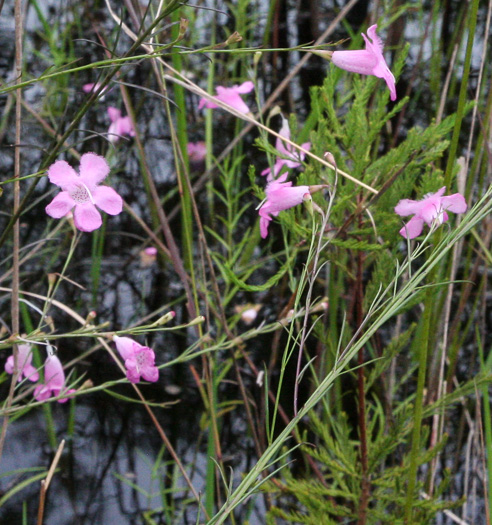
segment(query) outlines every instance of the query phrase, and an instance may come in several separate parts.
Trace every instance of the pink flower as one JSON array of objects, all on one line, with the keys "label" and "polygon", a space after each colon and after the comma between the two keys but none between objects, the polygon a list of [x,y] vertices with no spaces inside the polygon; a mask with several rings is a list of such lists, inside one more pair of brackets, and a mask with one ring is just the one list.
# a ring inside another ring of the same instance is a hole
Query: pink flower
[{"label": "pink flower", "polygon": [[[82,90],[86,93],[96,92],[100,90],[101,84],[99,83],[89,83],[82,86]],[[100,100],[104,100],[104,96],[109,90],[109,86],[105,86],[99,95]]]},{"label": "pink flower", "polygon": [[110,168],[105,158],[93,153],[86,153],[81,157],[80,166],[80,176],[66,161],[60,160],[55,162],[48,169],[49,180],[64,190],[59,193],[45,209],[46,213],[50,216],[57,219],[65,216],[75,207],[73,215],[75,226],[81,231],[90,232],[99,228],[102,223],[102,218],[96,207],[111,215],[118,215],[122,210],[123,201],[114,189],[107,186],[98,186],[108,175]]},{"label": "pink flower", "polygon": [[383,43],[376,33],[377,25],[375,24],[366,31],[371,40],[366,35],[361,32],[366,44],[366,50],[360,50],[336,51],[332,52],[320,51],[315,53],[325,57],[331,55],[332,62],[338,67],[348,71],[365,75],[372,75],[385,80],[390,91],[390,97],[392,101],[396,100],[395,78],[389,69],[383,55]]},{"label": "pink flower", "polygon": [[[216,87],[217,96],[214,98],[229,105],[240,112],[246,114],[250,111],[248,107],[241,98],[240,95],[251,92],[254,88],[254,84],[250,81],[246,81],[240,85],[235,85],[229,88],[221,86]],[[204,98],[201,98],[199,104],[198,109],[207,108],[216,108],[220,107],[213,102]]]},{"label": "pink flower", "polygon": [[[272,178],[278,175],[284,166],[291,168],[296,168],[302,166],[302,160],[304,162],[305,154],[287,143],[284,143],[281,139],[277,138],[275,147],[285,158],[278,158],[275,163],[273,169],[273,177],[271,168],[267,168],[261,172],[261,175],[266,176],[268,181],[272,180]],[[290,130],[287,119],[283,119],[283,125],[278,134],[290,141]],[[304,149],[309,150],[311,146],[311,142],[307,142],[300,145]]]},{"label": "pink flower", "polygon": [[189,142],[187,145],[187,151],[190,162],[196,163],[203,162],[206,156],[207,150],[206,145],[204,141],[200,141],[195,143]]},{"label": "pink flower", "polygon": [[273,220],[271,216],[277,216],[279,212],[285,210],[302,203],[305,197],[310,195],[310,190],[309,186],[296,186],[292,187],[292,182],[285,182],[288,174],[283,174],[278,179],[270,181],[267,186],[265,191],[267,197],[266,201],[259,210],[260,220],[260,232],[262,238],[266,238],[268,234],[269,221]]},{"label": "pink flower", "polygon": [[[59,359],[56,355],[49,355],[45,362],[44,373],[45,383],[37,386],[34,391],[34,396],[37,401],[43,401],[53,396],[58,397],[60,393],[69,394],[76,391],[73,389],[65,389],[65,376],[62,365]],[[63,398],[58,400],[59,403],[63,403],[67,401],[67,398]]]},{"label": "pink flower", "polygon": [[135,137],[135,131],[133,125],[129,116],[122,117],[120,110],[114,107],[108,107],[107,112],[112,122],[108,130],[108,137],[109,141],[113,143],[118,141],[121,137],[126,135],[131,137]]},{"label": "pink flower", "polygon": [[414,215],[406,225],[398,232],[407,239],[412,239],[420,235],[425,221],[430,227],[434,222],[439,225],[448,220],[447,210],[456,213],[463,213],[467,210],[467,205],[463,196],[458,193],[448,196],[442,196],[447,187],[443,187],[435,193],[429,194],[420,201],[416,201],[408,199],[401,200],[395,208],[395,212],[401,216]]},{"label": "pink flower", "polygon": [[[20,382],[23,375],[27,379],[34,382],[39,379],[39,372],[31,365],[32,357],[31,345],[27,344],[20,344],[18,347],[18,357],[17,361],[19,372],[18,381]],[[5,371],[10,374],[13,374],[14,370],[14,355],[8,357],[5,366]]]},{"label": "pink flower", "polygon": [[151,348],[141,345],[132,339],[127,337],[113,336],[113,340],[119,353],[124,360],[127,371],[126,375],[129,381],[133,383],[138,383],[141,375],[146,381],[154,382],[158,381],[159,371],[155,365],[155,354]]}]

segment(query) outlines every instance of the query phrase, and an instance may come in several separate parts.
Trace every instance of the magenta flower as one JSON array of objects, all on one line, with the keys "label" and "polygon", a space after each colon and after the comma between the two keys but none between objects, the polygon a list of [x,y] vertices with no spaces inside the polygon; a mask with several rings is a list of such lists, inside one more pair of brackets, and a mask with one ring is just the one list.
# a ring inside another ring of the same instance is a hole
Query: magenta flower
[{"label": "magenta flower", "polygon": [[108,175],[110,168],[105,158],[93,153],[86,153],[81,157],[80,166],[80,176],[66,161],[60,160],[55,162],[48,169],[49,181],[63,189],[45,209],[46,213],[53,218],[58,219],[65,216],[75,207],[73,215],[75,225],[80,231],[89,232],[96,230],[102,225],[102,218],[96,207],[111,215],[118,215],[122,210],[123,201],[115,190],[107,186],[98,186]]},{"label": "magenta flower", "polygon": [[315,53],[321,56],[331,58],[332,62],[338,67],[347,71],[367,75],[372,75],[385,80],[390,91],[390,97],[392,101],[396,100],[395,78],[389,69],[383,55],[383,43],[376,33],[377,25],[370,26],[367,32],[368,37],[364,33],[360,33],[366,42],[366,50],[358,50],[336,51],[332,52],[326,51],[315,51]]},{"label": "magenta flower", "polygon": [[157,382],[159,375],[159,371],[155,365],[155,354],[151,348],[141,345],[132,339],[127,337],[120,337],[116,335],[112,337],[117,349],[123,359],[127,371],[126,375],[129,381],[133,383],[138,383],[141,375],[146,380],[152,382]]},{"label": "magenta flower", "polygon": [[[45,383],[37,386],[34,391],[34,396],[37,401],[43,401],[53,396],[58,397],[61,393],[65,394],[69,394],[76,391],[73,389],[65,389],[65,376],[62,365],[59,359],[56,355],[51,355],[46,358],[44,369],[44,373]],[[67,398],[62,398],[57,401],[63,403],[67,401]]]},{"label": "magenta flower", "polygon": [[[39,372],[31,365],[32,357],[31,345],[27,344],[20,344],[18,347],[18,357],[17,361],[19,372],[18,381],[20,382],[23,376],[27,379],[34,382],[39,379]],[[14,355],[8,357],[5,366],[5,371],[10,374],[13,374],[14,370]]]},{"label": "magenta flower", "polygon": [[[216,89],[217,94],[216,99],[227,104],[242,113],[246,114],[250,112],[249,108],[241,98],[240,95],[250,93],[254,88],[254,84],[250,81],[243,82],[244,83],[230,87],[217,86]],[[197,109],[208,108],[217,108],[220,107],[212,101],[202,98],[201,98]]]},{"label": "magenta flower", "polygon": [[401,216],[415,215],[399,232],[402,236],[408,239],[412,239],[420,235],[425,221],[430,226],[434,223],[439,225],[448,220],[447,210],[456,213],[463,213],[467,210],[467,205],[463,196],[458,193],[448,196],[443,196],[446,187],[443,187],[435,193],[428,194],[424,199],[417,201],[408,199],[404,199],[399,202],[395,208],[395,212]]},{"label": "magenta flower", "polygon": [[[288,168],[296,168],[302,166],[305,157],[304,153],[298,150],[291,145],[283,142],[280,138],[277,138],[275,147],[285,158],[277,158],[273,168],[273,177],[271,168],[267,168],[261,172],[261,176],[267,176],[267,180],[269,181],[278,176],[284,166]],[[290,141],[290,130],[287,119],[283,119],[283,125],[278,134]],[[302,148],[308,150],[312,147],[310,142],[306,142],[301,145]]]},{"label": "magenta flower", "polygon": [[120,110],[114,107],[108,107],[107,112],[112,122],[108,130],[108,137],[109,141],[113,143],[118,141],[121,137],[126,136],[135,137],[135,131],[133,125],[129,116],[122,117]]},{"label": "magenta flower", "polygon": [[277,216],[279,212],[285,210],[302,203],[306,196],[310,196],[310,187],[305,185],[292,187],[292,182],[285,182],[287,175],[286,173],[278,178],[269,182],[266,188],[266,202],[259,208],[260,222],[260,232],[262,238],[266,238],[268,234],[268,226],[273,216]]},{"label": "magenta flower", "polygon": [[195,143],[191,142],[187,143],[187,151],[190,162],[195,163],[203,162],[205,159],[207,151],[206,145],[204,141],[199,141]]}]

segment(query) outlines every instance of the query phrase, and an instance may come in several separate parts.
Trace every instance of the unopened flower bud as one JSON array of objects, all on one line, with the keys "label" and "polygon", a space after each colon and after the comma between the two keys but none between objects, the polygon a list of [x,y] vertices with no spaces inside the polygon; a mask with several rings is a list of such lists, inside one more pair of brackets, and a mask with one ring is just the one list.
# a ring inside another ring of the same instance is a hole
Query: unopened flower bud
[{"label": "unopened flower bud", "polygon": [[256,51],[253,56],[254,62],[254,66],[257,66],[262,57],[262,54],[264,54],[260,51]]},{"label": "unopened flower bud", "polygon": [[150,246],[140,251],[139,256],[140,254],[140,264],[142,268],[146,268],[151,266],[155,263],[156,259],[158,253],[156,248],[152,246]]},{"label": "unopened flower bud", "polygon": [[321,50],[311,50],[312,53],[321,57],[325,59],[330,60],[332,59],[333,51]]},{"label": "unopened flower bud", "polygon": [[179,33],[178,38],[179,40],[183,38],[184,37],[189,25],[189,20],[184,18],[180,18],[179,29]]},{"label": "unopened flower bud", "polygon": [[336,161],[332,153],[330,152],[325,152],[323,156],[326,161],[332,165],[336,167],[337,166]]},{"label": "unopened flower bud", "polygon": [[161,317],[151,325],[152,327],[156,326],[160,326],[166,324],[175,318],[176,314],[174,311],[170,311]]}]

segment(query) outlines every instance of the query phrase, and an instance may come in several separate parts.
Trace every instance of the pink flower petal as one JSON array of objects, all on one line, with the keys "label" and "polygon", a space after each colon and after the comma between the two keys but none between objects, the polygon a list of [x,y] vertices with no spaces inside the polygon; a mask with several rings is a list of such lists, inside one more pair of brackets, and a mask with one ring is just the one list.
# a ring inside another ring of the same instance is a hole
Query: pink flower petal
[{"label": "pink flower petal", "polygon": [[332,57],[333,64],[342,69],[351,72],[367,75],[371,75],[377,63],[376,57],[371,53],[365,50],[349,50],[345,51],[334,51]]},{"label": "pink flower petal", "polygon": [[94,153],[85,153],[81,158],[79,172],[80,170],[80,181],[87,185],[88,188],[92,191],[96,185],[106,178],[110,170],[109,166],[105,158]]},{"label": "pink flower petal", "polygon": [[440,199],[444,209],[450,211],[454,213],[462,213],[466,212],[467,208],[467,204],[465,199],[459,192],[449,196],[445,196]]},{"label": "pink flower petal", "polygon": [[51,390],[63,388],[65,383],[65,376],[62,365],[59,359],[56,355],[51,355],[46,359],[44,369],[44,375],[46,384]]},{"label": "pink flower petal", "polygon": [[58,219],[64,217],[75,206],[75,202],[67,191],[62,191],[56,195],[49,205],[46,206],[45,210],[47,214],[53,218]]},{"label": "pink flower petal", "polygon": [[419,213],[422,206],[422,201],[417,201],[408,199],[400,200],[394,210],[398,215],[402,216],[406,216],[414,214]]},{"label": "pink flower petal", "polygon": [[395,78],[389,69],[383,55],[383,43],[376,33],[377,25],[372,25],[367,32],[368,36],[362,33],[366,46],[366,50],[334,51],[331,57],[333,63],[342,69],[352,72],[367,75],[372,75],[385,80],[390,92],[390,97],[392,101],[396,100]]},{"label": "pink flower petal", "polygon": [[90,203],[78,204],[75,208],[73,213],[74,215],[74,221],[75,225],[80,231],[87,232],[91,232],[99,228],[102,224],[102,219],[100,214],[92,203],[88,202]]},{"label": "pink flower petal", "polygon": [[402,236],[408,239],[412,239],[420,235],[422,231],[424,223],[423,219],[415,215],[399,232]]},{"label": "pink flower petal", "polygon": [[125,361],[130,358],[134,356],[135,352],[135,345],[137,345],[137,348],[141,346],[132,339],[128,337],[119,337],[121,336],[113,336],[113,340],[120,355]]},{"label": "pink flower petal", "polygon": [[92,194],[94,201],[99,208],[108,214],[113,215],[117,215],[122,212],[123,202],[121,197],[113,188],[106,186],[99,186],[95,188]]},{"label": "pink flower petal", "polygon": [[154,382],[158,381],[159,375],[159,370],[154,366],[149,366],[147,367],[142,367],[141,372],[142,377],[147,381],[152,382]]},{"label": "pink flower petal", "polygon": [[51,397],[51,391],[46,385],[42,384],[36,386],[34,392],[34,396],[37,401],[43,401]]},{"label": "pink flower petal", "polygon": [[225,88],[217,85],[217,99],[227,104],[237,110],[238,112],[246,114],[250,111],[248,107],[237,92],[233,91],[233,88]]},{"label": "pink flower petal", "polygon": [[251,92],[254,88],[254,83],[251,81],[246,81],[241,84],[233,87],[235,88],[232,89],[235,89],[237,93],[242,94],[246,94]]},{"label": "pink flower petal", "polygon": [[65,160],[60,160],[53,163],[48,169],[48,176],[51,183],[55,184],[65,190],[69,188],[78,182],[79,178],[75,171]]},{"label": "pink flower petal", "polygon": [[119,109],[110,106],[110,107],[107,108],[107,112],[110,119],[113,122],[117,121],[120,117],[121,119],[121,112]]},{"label": "pink flower petal", "polygon": [[264,216],[260,215],[260,233],[262,238],[265,239],[268,235],[268,227],[272,219],[268,215]]}]

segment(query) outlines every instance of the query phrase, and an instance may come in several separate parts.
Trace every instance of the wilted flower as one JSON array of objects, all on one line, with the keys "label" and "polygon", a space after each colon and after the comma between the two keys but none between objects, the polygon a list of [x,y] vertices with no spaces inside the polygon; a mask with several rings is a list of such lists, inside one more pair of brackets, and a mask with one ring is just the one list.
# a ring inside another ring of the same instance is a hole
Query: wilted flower
[{"label": "wilted flower", "polygon": [[412,239],[420,235],[425,221],[430,226],[434,223],[439,225],[448,220],[447,210],[456,213],[463,213],[467,210],[467,205],[463,196],[458,193],[448,196],[442,196],[447,187],[443,187],[435,193],[428,194],[424,199],[417,201],[408,199],[404,199],[399,202],[395,208],[395,212],[401,216],[415,215],[399,232],[402,236],[408,239]]},{"label": "wilted flower", "polygon": [[310,195],[310,187],[305,185],[292,187],[292,182],[285,182],[288,174],[283,174],[277,179],[271,181],[267,184],[266,191],[266,202],[259,208],[260,222],[260,232],[262,238],[266,238],[268,234],[269,221],[273,220],[271,216],[277,216],[279,212],[285,210],[302,203],[305,197]]},{"label": "wilted flower", "polygon": [[155,354],[151,348],[141,345],[129,337],[120,337],[116,335],[112,337],[117,349],[124,361],[127,372],[126,376],[131,383],[139,383],[141,375],[146,381],[155,382],[158,380],[159,372],[155,364]]},{"label": "wilted flower", "polygon": [[370,26],[367,32],[367,37],[363,32],[361,34],[366,44],[366,50],[328,51],[314,51],[312,52],[323,57],[331,59],[336,66],[347,71],[367,75],[372,75],[385,80],[390,91],[390,97],[392,101],[396,100],[395,78],[389,69],[383,55],[383,43],[376,33],[377,25]]},{"label": "wilted flower", "polygon": [[[20,344],[18,347],[17,363],[19,372],[18,381],[20,382],[23,376],[27,379],[34,382],[39,379],[39,372],[31,365],[32,357],[31,345],[27,344]],[[5,371],[10,374],[13,374],[14,370],[14,355],[8,357],[5,366]]]},{"label": "wilted flower", "polygon": [[[76,391],[73,389],[65,389],[65,376],[62,365],[59,359],[56,355],[51,355],[46,358],[44,369],[44,373],[45,383],[37,386],[34,391],[34,397],[39,401],[43,401],[53,396],[58,396],[62,393],[69,394]],[[63,398],[58,400],[59,403],[63,403],[67,401],[67,398]]]},{"label": "wilted flower", "polygon": [[[260,175],[267,176],[267,180],[271,180],[279,174],[283,167],[294,168],[300,167],[305,157],[305,153],[298,150],[291,145],[283,142],[280,138],[277,138],[276,143],[276,148],[285,158],[277,158],[273,168],[273,177],[272,174],[272,170],[268,168],[262,171]],[[290,128],[287,119],[283,119],[282,127],[278,134],[290,141]],[[302,149],[309,150],[311,146],[311,142],[306,142],[301,145]]]},{"label": "wilted flower", "polygon": [[[242,99],[240,95],[250,93],[254,88],[254,84],[250,81],[243,82],[244,83],[230,87],[217,86],[216,89],[217,94],[216,99],[227,104],[240,112],[246,114],[250,112],[249,108]],[[219,106],[212,101],[204,98],[201,98],[197,109],[208,108],[218,108]]]},{"label": "wilted flower", "polygon": [[107,186],[98,186],[107,176],[110,169],[108,164],[104,158],[94,153],[86,153],[81,157],[80,166],[80,176],[66,161],[60,160],[55,162],[48,169],[49,181],[63,189],[44,210],[50,216],[57,219],[65,216],[75,207],[73,215],[75,226],[81,231],[90,232],[99,228],[102,223],[102,218],[96,207],[111,215],[118,215],[122,210],[123,203],[122,199],[115,190]]},{"label": "wilted flower", "polygon": [[108,130],[108,137],[109,141],[113,143],[118,141],[121,137],[126,136],[135,137],[135,131],[133,125],[129,116],[122,117],[120,110],[114,107],[108,107],[107,112],[112,122]]}]

